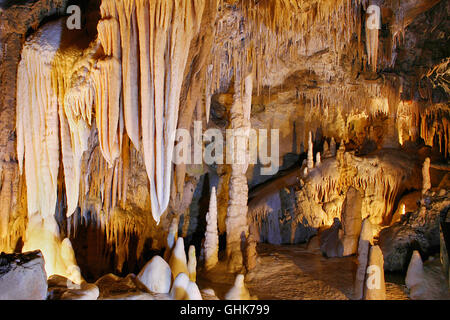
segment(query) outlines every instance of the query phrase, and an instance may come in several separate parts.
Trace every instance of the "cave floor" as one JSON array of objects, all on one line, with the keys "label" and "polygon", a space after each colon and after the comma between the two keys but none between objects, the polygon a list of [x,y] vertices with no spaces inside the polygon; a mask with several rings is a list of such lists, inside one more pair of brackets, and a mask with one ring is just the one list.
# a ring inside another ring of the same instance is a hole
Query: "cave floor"
[{"label": "cave floor", "polygon": [[[352,299],[354,278],[357,265],[355,256],[340,258],[324,258],[317,247],[309,249],[304,245],[280,245],[258,244],[258,264],[246,277],[246,284],[251,294],[261,300],[343,300]],[[223,299],[226,293],[232,286],[234,282],[234,275],[227,273],[225,263],[220,263],[209,272],[200,272],[197,279],[200,289],[212,288],[220,299]],[[403,281],[400,277],[391,276],[386,274],[386,299],[391,300],[404,300],[408,299]]]}]

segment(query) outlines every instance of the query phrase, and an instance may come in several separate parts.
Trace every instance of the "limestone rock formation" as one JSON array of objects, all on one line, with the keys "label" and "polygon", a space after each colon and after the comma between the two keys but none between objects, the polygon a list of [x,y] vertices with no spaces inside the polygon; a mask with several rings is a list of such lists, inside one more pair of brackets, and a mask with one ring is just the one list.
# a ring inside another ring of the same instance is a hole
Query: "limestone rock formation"
[{"label": "limestone rock formation", "polygon": [[202,295],[196,283],[192,281],[190,281],[187,287],[186,291],[186,295],[185,299],[188,300],[203,300]]},{"label": "limestone rock formation", "polygon": [[366,274],[367,274],[364,290],[364,300],[386,300],[386,293],[384,273],[384,265],[383,254],[379,246],[371,246],[370,248]]},{"label": "limestone rock formation", "polygon": [[204,245],[204,266],[206,270],[212,269],[216,265],[218,261],[219,240],[218,237],[217,211],[217,206],[216,191],[215,187],[212,187],[211,193],[210,197],[209,210],[206,216],[207,225],[206,228]]},{"label": "limestone rock formation", "polygon": [[73,283],[71,280],[59,275],[51,275],[48,280],[48,295],[47,299],[52,300],[97,300],[100,292],[98,287],[94,284],[88,283],[84,281],[80,284]]},{"label": "limestone rock formation", "polygon": [[330,258],[335,257],[342,257],[343,251],[342,244],[339,237],[341,228],[341,224],[338,218],[335,218],[332,226],[325,230],[320,234],[320,250],[325,256]]},{"label": "limestone rock formation", "polygon": [[245,284],[244,279],[244,275],[240,274],[239,273],[236,277],[234,285],[227,293],[225,296],[226,301],[227,300],[251,300],[251,297],[249,292]]},{"label": "limestone rock formation", "polygon": [[411,299],[419,299],[423,296],[425,289],[425,282],[423,264],[422,259],[419,252],[415,250],[412,255],[411,260],[409,264],[405,280],[405,283],[409,290]]},{"label": "limestone rock formation", "polygon": [[170,292],[170,296],[175,300],[181,300],[185,299],[190,281],[188,275],[182,272],[178,274],[173,283]]},{"label": "limestone rock formation", "polygon": [[[248,233],[248,227],[247,216],[248,188],[247,179],[245,175],[248,167],[248,144],[250,124],[250,115],[252,99],[253,85],[253,76],[251,73],[235,82],[235,94],[233,98],[233,103],[231,107],[231,128],[235,130],[236,136],[233,142],[229,142],[232,148],[226,150],[231,156],[232,161],[229,191],[229,201],[227,211],[226,223],[227,237],[226,254],[228,261],[228,269],[231,273],[242,269],[244,265],[244,255],[242,248]],[[241,82],[242,81],[243,91],[241,94]]]},{"label": "limestone rock formation", "polygon": [[362,214],[361,210],[362,206],[362,198],[359,191],[352,187],[347,191],[345,202],[343,203],[342,216],[343,236],[340,240],[342,244],[343,251],[342,255],[345,256],[351,255],[356,253],[358,249],[358,239],[360,236],[362,221]]},{"label": "limestone rock formation", "polygon": [[316,161],[315,165],[316,167],[320,165],[321,161],[321,156],[320,152],[317,152],[316,155]]},{"label": "limestone rock formation", "polygon": [[332,157],[336,156],[336,143],[334,139],[334,137],[331,138],[330,147],[330,153]]},{"label": "limestone rock formation", "polygon": [[189,274],[184,244],[184,239],[180,237],[177,240],[173,250],[169,261],[169,265],[172,272],[172,279],[175,280],[179,273]]},{"label": "limestone rock formation", "polygon": [[47,297],[47,276],[44,267],[44,259],[40,251],[35,251],[22,254],[0,254],[0,300],[45,300]]},{"label": "limestone rock formation", "polygon": [[356,272],[354,290],[354,300],[361,300],[364,295],[365,282],[366,278],[366,273],[369,256],[369,251],[373,242],[373,234],[372,225],[367,217],[363,222],[358,244],[358,264]]},{"label": "limestone rock formation", "polygon": [[426,158],[423,164],[422,169],[422,177],[423,181],[422,188],[422,193],[425,194],[431,187],[430,174],[429,169],[430,171],[430,158]]},{"label": "limestone rock formation", "polygon": [[[430,298],[447,297],[443,283],[448,283],[448,219],[450,178],[448,161],[450,148],[449,67],[448,47],[450,2],[433,0],[394,1],[256,0],[97,0],[75,1],[82,16],[69,15],[70,0],[0,0],[0,252],[41,251],[52,299],[199,299],[206,295],[197,286],[196,257],[194,248],[203,248],[200,254],[204,275],[232,280],[229,276],[251,270],[247,278],[274,280],[265,269],[284,274],[308,255],[311,266],[324,271],[299,289],[289,282],[285,287],[301,297],[305,291],[332,281],[334,290],[317,290],[317,295],[350,296],[348,258],[337,258],[358,253],[358,268],[354,285],[356,299],[383,298],[382,279],[375,275],[384,258],[384,270],[405,272],[414,249],[423,254],[425,292],[411,286],[411,297]],[[249,297],[240,275],[229,297]],[[341,265],[347,281],[333,281],[327,267]],[[311,280],[303,268],[286,275]],[[291,250],[299,253],[288,263],[284,253]],[[400,288],[391,282],[386,298]],[[309,241],[309,250],[297,245],[287,248],[282,244],[303,244]],[[271,294],[290,298],[291,292],[279,294],[275,287]],[[433,257],[440,245],[442,263]],[[219,235],[224,251],[219,263]],[[316,254],[319,240],[321,252],[331,260]],[[131,274],[142,268],[138,277]]]},{"label": "limestone rock formation", "polygon": [[425,254],[430,254],[434,247],[440,246],[439,231],[439,219],[441,212],[447,208],[450,204],[447,197],[428,198],[425,206],[420,207],[416,210],[408,215],[406,219],[380,231],[379,238],[379,244],[383,252],[385,263],[385,271],[398,271],[407,269],[409,262],[408,258],[412,253],[414,247],[418,249]]},{"label": "limestone rock formation", "polygon": [[197,270],[196,272],[197,266],[197,262],[196,255],[195,246],[191,245],[190,247],[189,245],[188,255],[188,259],[187,268],[189,273],[189,277],[190,281],[195,283],[196,282],[196,278]]},{"label": "limestone rock formation", "polygon": [[245,266],[247,271],[250,271],[256,267],[257,263],[257,251],[256,247],[257,247],[256,231],[254,226],[250,226],[249,229],[249,234],[246,240],[245,257]]},{"label": "limestone rock formation", "polygon": [[130,274],[124,278],[122,278],[112,274],[106,274],[97,280],[95,284],[99,289],[100,293],[98,299],[101,300],[166,300],[170,299],[170,295],[164,294],[150,293],[144,285],[140,281],[139,282],[134,274]]},{"label": "limestone rock formation", "polygon": [[168,293],[170,289],[171,285],[172,276],[172,272],[167,262],[163,259],[160,256],[156,255],[144,266],[137,276],[138,280],[147,287],[147,289],[153,292],[158,293]]},{"label": "limestone rock formation", "polygon": [[313,144],[311,131],[309,131],[308,136],[308,145],[307,162],[307,166],[308,170],[311,170],[313,167],[314,169],[313,149]]},{"label": "limestone rock formation", "polygon": [[166,243],[167,241],[166,246],[164,254],[164,258],[167,262],[168,261],[170,257],[175,244],[177,242],[178,236],[178,219],[174,218],[170,224],[167,236]]}]

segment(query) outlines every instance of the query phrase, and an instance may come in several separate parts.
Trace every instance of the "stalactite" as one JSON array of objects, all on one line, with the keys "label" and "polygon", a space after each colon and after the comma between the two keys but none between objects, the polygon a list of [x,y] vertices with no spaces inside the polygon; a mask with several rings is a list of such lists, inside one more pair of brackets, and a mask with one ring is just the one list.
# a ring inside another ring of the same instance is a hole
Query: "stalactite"
[{"label": "stalactite", "polygon": [[192,38],[198,31],[205,2],[201,0],[192,1],[188,0],[180,0],[173,3],[165,1],[138,1],[136,6],[140,45],[141,83],[141,115],[142,141],[146,168],[150,183],[152,214],[157,223],[167,207],[169,200],[170,192],[172,156],[174,145],[175,133],[178,117],[179,100],[184,71],[186,65],[189,45]]},{"label": "stalactite", "polygon": [[106,0],[101,4],[102,17],[108,17],[100,20],[97,27],[98,31],[98,37],[104,51],[105,57],[97,61],[95,68],[92,73],[94,85],[96,89],[95,99],[96,115],[96,121],[101,151],[111,168],[116,158],[120,155],[119,144],[119,120],[121,105],[122,72],[121,61],[120,29],[115,6],[114,1]]},{"label": "stalactite", "polygon": [[[17,118],[18,141],[17,148],[19,167],[21,172],[25,161],[25,172],[27,184],[28,214],[32,215],[38,213],[45,217],[52,217],[56,206],[57,190],[57,178],[59,166],[58,110],[57,97],[51,82],[51,64],[59,45],[61,30],[61,25],[57,22],[40,30],[33,40],[25,44],[22,53],[22,59],[19,64],[18,73]],[[45,29],[56,28],[53,32]],[[43,52],[39,50],[48,50]],[[50,36],[46,36],[49,32]]]},{"label": "stalactite", "polygon": [[136,4],[134,0],[118,1],[116,5],[119,19],[122,51],[123,99],[123,108],[125,127],[128,135],[135,148],[139,149],[140,145],[139,142],[140,138],[139,123],[138,76],[139,74],[138,69],[139,65],[136,60],[138,59],[138,36],[136,12]]}]

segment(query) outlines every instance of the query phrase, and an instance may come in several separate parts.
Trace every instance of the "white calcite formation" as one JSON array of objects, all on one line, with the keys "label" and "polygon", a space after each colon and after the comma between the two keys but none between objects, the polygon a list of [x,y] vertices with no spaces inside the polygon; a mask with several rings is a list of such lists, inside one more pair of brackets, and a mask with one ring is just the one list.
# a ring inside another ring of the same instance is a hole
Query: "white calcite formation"
[{"label": "white calcite formation", "polygon": [[186,300],[203,300],[202,297],[201,293],[196,283],[192,281],[190,281],[186,289],[186,296],[183,298]]},{"label": "white calcite formation", "polygon": [[190,247],[189,245],[188,256],[188,260],[187,267],[189,274],[190,281],[195,282],[196,282],[196,272],[197,264],[196,255],[195,246],[191,245]]},{"label": "white calcite formation", "polygon": [[[45,267],[48,275],[57,274],[72,277],[73,268],[76,264],[73,253],[68,253],[73,248],[65,246],[63,257],[60,253],[62,244],[59,238],[59,230],[54,217],[56,205],[60,147],[58,92],[52,81],[53,61],[56,57],[61,39],[62,29],[62,24],[60,20],[48,24],[37,32],[23,47],[21,60],[18,67],[17,112],[16,120],[17,140],[17,152],[20,173],[24,171],[26,178],[28,225],[24,242],[24,250],[29,251],[37,249],[41,249],[46,262]],[[75,275],[74,281],[79,281],[79,276]],[[70,258],[69,262],[63,259]]]},{"label": "white calcite formation", "polygon": [[137,276],[137,279],[148,288],[151,292],[160,293],[168,293],[170,289],[172,277],[172,273],[170,267],[166,261],[162,258],[160,256],[156,255],[144,266]]},{"label": "white calcite formation", "polygon": [[[65,272],[66,266],[49,255],[58,256],[59,233],[53,220],[57,198],[58,176],[61,161],[63,166],[67,204],[67,216],[71,216],[77,207],[79,199],[86,195],[80,193],[80,173],[82,154],[88,147],[88,139],[93,126],[97,128],[100,150],[109,167],[114,168],[111,182],[99,181],[99,188],[106,210],[126,201],[128,174],[124,164],[129,160],[126,139],[130,139],[135,148],[142,151],[150,186],[151,212],[157,224],[168,205],[171,185],[172,159],[181,88],[191,40],[198,33],[205,4],[204,0],[158,1],[122,1],[102,0],[100,8],[101,17],[97,27],[98,36],[84,51],[66,39],[61,39],[65,26],[65,18],[45,24],[24,45],[17,73],[17,106],[16,115],[17,153],[20,172],[25,172],[29,223],[25,245],[27,249],[41,248],[47,261],[46,268],[49,274],[57,273],[71,277]],[[108,243],[117,242],[118,232],[112,232],[107,221]],[[31,235],[46,232],[46,242]],[[118,253],[121,263],[125,258],[126,250]],[[121,233],[126,225],[120,224]]]},{"label": "white calcite formation", "polygon": [[250,294],[245,284],[244,279],[244,275],[239,273],[236,277],[234,285],[227,293],[225,296],[225,300],[250,300],[251,298]]},{"label": "white calcite formation", "polygon": [[212,269],[218,262],[219,239],[218,236],[217,210],[216,187],[212,187],[211,193],[210,197],[209,210],[206,216],[207,226],[206,225],[205,240],[203,245],[204,255],[204,266],[206,270]]},{"label": "white calcite formation", "polygon": [[384,273],[384,265],[383,254],[379,246],[370,246],[369,257],[366,272],[366,279],[364,289],[364,300],[386,300],[386,293]]},{"label": "white calcite formation", "polygon": [[405,283],[409,290],[409,295],[411,299],[423,299],[426,291],[425,275],[423,263],[420,254],[417,250],[414,250],[408,267],[406,276]]},{"label": "white calcite formation", "polygon": [[164,254],[164,258],[167,262],[168,261],[170,257],[175,244],[178,238],[178,218],[174,217],[169,227],[168,233],[166,239],[166,246]]},{"label": "white calcite formation", "polygon": [[172,285],[172,287],[169,294],[172,299],[177,300],[182,300],[186,297],[187,291],[188,285],[189,287],[190,281],[188,275],[185,273],[179,273],[175,279]]},{"label": "white calcite formation", "polygon": [[[157,1],[137,1],[136,5],[139,40],[141,87],[141,119],[142,141],[145,163],[150,183],[152,214],[157,223],[168,205],[170,192],[172,158],[174,146],[175,132],[178,119],[178,112],[181,87],[189,50],[186,49],[194,35],[198,32],[204,7],[204,0],[169,1],[159,0]],[[134,123],[135,127],[140,123]]]},{"label": "white calcite formation", "polygon": [[157,223],[168,205],[170,191],[172,158],[177,120],[180,92],[191,40],[198,33],[204,6],[203,0],[161,1],[121,1],[103,0],[100,7],[101,17],[97,27],[98,37],[90,49],[104,53],[92,61],[92,55],[76,52],[68,56],[57,57],[65,19],[47,24],[25,44],[18,72],[17,149],[20,171],[24,164],[27,180],[27,197],[30,215],[38,213],[45,217],[53,215],[56,202],[56,186],[59,166],[60,138],[68,201],[68,215],[72,214],[78,201],[79,172],[81,156],[86,149],[87,139],[94,110],[99,143],[102,154],[111,168],[122,154],[123,136],[124,131],[138,150],[142,144],[146,170],[150,183],[152,214]]},{"label": "white calcite formation", "polygon": [[184,239],[180,237],[177,241],[173,250],[169,261],[169,265],[172,272],[172,279],[175,279],[178,275],[180,273],[184,273],[188,275],[189,275],[185,250],[184,243]]}]

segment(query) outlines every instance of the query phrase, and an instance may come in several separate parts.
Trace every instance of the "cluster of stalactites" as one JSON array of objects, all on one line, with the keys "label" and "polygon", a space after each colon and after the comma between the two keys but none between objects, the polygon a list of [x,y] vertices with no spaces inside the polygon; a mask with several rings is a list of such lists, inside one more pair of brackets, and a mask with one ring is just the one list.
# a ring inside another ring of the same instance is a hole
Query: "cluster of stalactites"
[{"label": "cluster of stalactites", "polygon": [[[198,32],[204,7],[204,0],[149,1],[121,1],[103,0],[100,8],[101,18],[97,26],[98,38],[77,61],[70,57],[72,64],[69,68],[64,55],[54,57],[59,48],[59,39],[54,43],[52,55],[39,56],[39,51],[24,49],[22,67],[19,71],[19,90],[25,90],[29,83],[36,86],[33,91],[45,93],[43,97],[19,92],[18,125],[18,150],[20,169],[24,152],[35,155],[25,157],[25,167],[35,165],[40,157],[49,157],[38,162],[47,165],[38,167],[49,172],[42,173],[30,167],[27,179],[29,186],[29,212],[39,211],[34,206],[46,207],[41,212],[53,213],[56,201],[56,184],[59,162],[59,136],[58,119],[59,115],[62,155],[68,203],[68,215],[72,214],[77,207],[79,195],[80,167],[82,154],[86,150],[95,108],[95,123],[98,130],[98,139],[101,152],[110,168],[115,168],[118,162],[123,162],[125,132],[136,149],[142,150],[150,185],[151,204],[153,217],[158,222],[168,205],[170,192],[172,158],[181,89],[191,41]],[[32,142],[26,133],[22,134],[22,125],[36,110],[42,113],[40,118],[50,122],[46,125],[36,124],[34,132],[48,128],[48,133],[42,132],[44,144],[41,148]],[[39,106],[27,113],[19,109],[36,102]],[[39,190],[50,190],[46,197],[39,197]],[[30,141],[28,150],[25,143],[26,138]],[[52,148],[45,152],[37,152],[46,148]],[[30,104],[24,99],[34,99]],[[55,141],[47,143],[45,139]]]},{"label": "cluster of stalactites", "polygon": [[[254,66],[255,82],[258,94],[261,87],[267,84],[267,76],[272,68],[279,70],[276,66],[279,60],[292,60],[296,57],[301,57],[312,53],[307,50],[317,50],[317,48],[330,48],[339,54],[351,40],[355,32],[360,40],[362,22],[360,13],[363,7],[360,0],[344,0],[322,1],[307,3],[300,1],[283,0],[277,1],[264,0],[262,1],[241,1],[238,6],[242,13],[242,18],[224,16],[223,20],[219,20],[216,29],[216,37],[211,64],[214,68],[209,78],[211,82],[210,93],[218,91],[223,85],[223,79],[230,79],[232,75],[250,65]],[[223,37],[224,33],[228,37]],[[312,39],[311,34],[315,34]]]},{"label": "cluster of stalactites", "polygon": [[18,163],[20,172],[25,171],[27,190],[28,215],[40,214],[44,218],[54,216],[57,197],[57,184],[59,165],[59,132],[58,109],[58,99],[56,91],[52,84],[51,74],[52,70],[52,62],[58,50],[62,27],[59,23],[55,22],[39,30],[37,34],[28,42],[23,47],[21,60],[18,67],[16,122]]},{"label": "cluster of stalactites", "polygon": [[426,145],[433,147],[438,145],[441,153],[446,157],[448,156],[450,144],[449,127],[449,123],[450,115],[446,104],[439,104],[432,107],[425,109],[420,115],[420,137],[424,140]]},{"label": "cluster of stalactites", "polygon": [[137,1],[133,0],[121,1],[103,0],[101,6],[101,19],[98,25],[98,34],[105,56],[97,62],[97,68],[94,73],[93,82],[96,89],[95,101],[99,138],[102,154],[111,166],[120,155],[123,129],[125,130],[136,149],[143,151],[146,169],[150,183],[151,206],[154,219],[159,222],[160,217],[168,206],[171,180],[171,165],[178,114],[180,93],[191,41],[198,32],[204,7],[204,0],[148,1]]},{"label": "cluster of stalactites", "polygon": [[[365,211],[366,216],[370,216],[373,223],[381,223],[388,219],[394,207],[397,197],[401,191],[402,185],[402,176],[410,173],[404,168],[392,170],[389,165],[385,165],[379,160],[372,160],[361,158],[353,160],[351,155],[346,153],[344,162],[339,164],[339,160],[329,159],[324,162],[322,167],[313,171],[314,174],[309,174],[306,183],[310,196],[316,203],[325,204],[335,202],[336,197],[345,193],[349,187],[353,187],[361,191],[365,197],[373,197],[377,201],[381,201],[379,205],[367,204]],[[366,165],[370,162],[378,163],[377,166],[372,165]]]},{"label": "cluster of stalactites", "polygon": [[148,224],[144,215],[131,214],[122,210],[118,206],[107,213],[104,211],[90,211],[85,208],[70,217],[67,231],[69,237],[76,237],[78,229],[82,227],[95,226],[98,233],[101,237],[97,245],[102,248],[101,254],[104,258],[108,258],[110,254],[114,253],[115,257],[115,267],[120,273],[124,263],[130,256],[130,242],[133,239],[138,239],[135,254],[135,258],[139,258],[142,253],[146,239],[147,228]]}]

